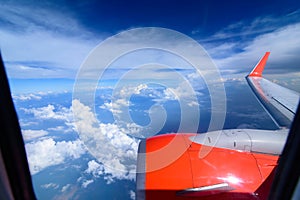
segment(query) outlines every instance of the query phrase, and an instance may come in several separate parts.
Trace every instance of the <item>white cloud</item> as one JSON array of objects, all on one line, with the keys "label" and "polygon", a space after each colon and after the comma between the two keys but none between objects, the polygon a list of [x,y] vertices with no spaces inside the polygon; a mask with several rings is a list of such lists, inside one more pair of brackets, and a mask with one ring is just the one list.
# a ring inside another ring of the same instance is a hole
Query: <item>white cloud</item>
[{"label": "white cloud", "polygon": [[248,36],[257,35],[262,35],[268,33],[273,32],[285,26],[299,22],[300,11],[299,9],[295,11],[294,12],[279,16],[271,16],[273,15],[261,16],[255,18],[251,21],[241,21],[235,22],[220,30],[209,38],[208,40],[213,40],[228,39],[236,37],[242,37],[244,38]]},{"label": "white cloud", "polygon": [[78,199],[77,193],[80,189],[81,188],[76,185],[72,185],[68,184],[62,188],[66,189],[61,193],[57,193],[53,198],[53,200],[57,200],[74,199]]},{"label": "white cloud", "polygon": [[37,100],[41,100],[44,96],[49,95],[54,93],[51,91],[47,91],[49,92],[42,92],[28,93],[16,94],[12,94],[13,99],[22,101]]},{"label": "white cloud", "polygon": [[122,87],[122,88],[119,93],[119,95],[123,97],[128,95],[129,94],[140,94],[142,90],[144,90],[148,88],[148,85],[146,84],[140,84],[136,87]]},{"label": "white cloud", "polygon": [[[56,119],[65,121],[67,125],[73,127],[72,108],[76,107],[76,111],[80,113],[81,118],[76,123],[76,127],[81,134],[81,137],[91,137],[90,143],[96,143],[96,146],[92,146],[92,151],[101,146],[101,150],[95,155],[101,164],[99,164],[93,160],[89,162],[85,173],[90,173],[96,178],[103,174],[108,183],[112,182],[116,179],[128,179],[133,180],[135,177],[135,166],[138,143],[138,141],[128,136],[119,129],[117,125],[111,124],[99,124],[95,116],[91,111],[91,109],[83,105],[78,101],[74,100],[73,106],[69,109],[62,107],[56,109],[54,105],[49,104],[48,106],[38,108],[24,109],[26,113],[32,113],[37,119]],[[61,164],[67,159],[80,157],[85,151],[82,143],[78,140],[66,142],[67,141],[56,142],[51,138],[25,144],[28,157],[31,173],[35,174],[49,166]],[[24,134],[27,138],[40,137],[45,135],[49,132],[43,130],[39,131],[25,130]],[[59,126],[54,128],[49,128],[48,130],[60,131],[64,127]],[[89,182],[82,184],[88,186]],[[91,149],[88,142],[89,149]]]},{"label": "white cloud", "polygon": [[32,122],[28,122],[26,121],[25,123],[24,119],[20,119],[19,122],[22,128],[23,127],[29,126],[36,125],[39,123],[35,121],[35,122],[30,121]]},{"label": "white cloud", "polygon": [[58,189],[59,187],[59,185],[55,183],[49,183],[47,184],[41,185],[42,188],[49,189],[49,188]]},{"label": "white cloud", "polygon": [[108,110],[112,112],[113,110],[112,102],[105,102],[99,107],[102,109]]},{"label": "white cloud", "polygon": [[[177,87],[174,88],[170,87],[163,89],[165,87],[153,87],[146,84],[140,84],[136,86],[129,85],[118,88],[113,91],[113,98],[108,101],[103,103],[99,108],[108,110],[114,114],[116,120],[121,119],[130,110],[130,106],[133,105],[130,98],[134,95],[143,96],[152,99],[152,101],[160,105],[168,101],[181,100],[181,102],[185,102],[189,107],[197,106],[198,104],[196,100],[192,95],[191,91],[186,82],[177,83]],[[188,75],[189,81],[193,83],[198,83],[197,89],[203,89],[203,82],[200,77],[197,73],[193,73]],[[143,127],[133,123],[128,122],[124,125],[127,130],[131,130],[134,131],[129,133],[135,136]],[[195,95],[203,95],[194,88]],[[147,110],[146,113],[150,113]]]},{"label": "white cloud", "polygon": [[[58,131],[64,133],[68,133],[72,131],[73,125],[72,127],[73,117],[72,112],[70,108],[63,107],[59,106],[55,106],[51,104],[48,105],[43,107],[33,108],[21,108],[25,113],[29,114],[33,114],[36,120],[48,120],[52,119],[64,121],[66,126],[49,127],[46,132],[46,130],[40,131],[39,133],[36,131],[29,130],[25,130],[25,135],[24,133],[22,134],[26,137],[24,138],[30,139],[31,134],[32,136],[41,134],[41,136],[47,132],[48,131]],[[36,122],[24,122],[24,120],[21,120],[20,122],[22,126],[23,127],[35,125],[38,123]]]},{"label": "white cloud", "polygon": [[187,105],[191,107],[198,106],[199,106],[199,103],[196,101],[190,101],[190,103],[189,101]]},{"label": "white cloud", "polygon": [[[104,168],[104,172],[107,174],[106,178],[107,180],[122,179],[127,179],[134,180],[135,178],[136,163],[138,143],[139,141],[129,136],[124,132],[119,129],[117,125],[113,124],[108,124],[98,123],[97,119],[89,107],[84,105],[78,100],[73,100],[72,106],[74,114],[76,118],[75,124],[81,138],[84,142],[90,152],[99,162],[103,164]],[[91,173],[101,173],[101,167],[97,165],[95,161],[89,162],[89,168],[86,170]],[[94,170],[98,169],[98,171]]]},{"label": "white cloud", "polygon": [[132,190],[130,190],[129,193],[131,199],[134,200],[136,199],[136,193]]},{"label": "white cloud", "polygon": [[[10,77],[19,78],[40,78],[42,74],[47,77],[65,77],[74,78],[77,70],[84,59],[88,54],[100,41],[74,18],[71,13],[52,7],[40,6],[43,4],[35,5],[39,8],[32,11],[32,7],[15,3],[10,3],[0,7],[0,18],[5,22],[0,31],[0,36],[2,53],[9,66],[8,71]],[[295,71],[295,67],[290,67],[293,61],[299,61],[297,57],[297,52],[299,52],[299,32],[298,28],[292,28],[299,26],[298,22],[300,10],[296,11],[287,15],[278,17],[270,16],[259,17],[249,22],[240,21],[230,25],[219,31],[210,37],[209,50],[210,54],[214,55],[219,66],[225,69],[236,69],[230,73],[235,73],[241,71],[239,67],[249,66],[253,65],[252,61],[260,57],[262,53],[268,50],[272,50],[273,63],[284,64]],[[159,51],[149,51],[132,56],[127,59],[120,58],[121,62],[115,62],[122,68],[130,66],[137,66],[147,63],[160,63],[180,69],[187,69],[187,63],[173,55],[164,54]],[[183,49],[189,45],[180,41],[168,43],[169,39],[163,34],[154,30],[145,30],[146,33],[142,33],[140,43],[147,43],[151,37],[157,35],[158,39],[156,41],[166,48]],[[170,73],[167,71],[160,71],[159,73],[151,68],[139,70],[138,75],[134,74],[133,79],[145,79],[151,77],[161,79],[169,77]],[[133,50],[135,46],[139,46],[134,39],[137,35],[131,35],[127,33],[128,42],[123,44],[116,43],[110,44],[107,48],[107,52],[113,52],[122,47],[131,46]],[[252,41],[241,39],[240,42],[227,42],[222,40],[237,37],[247,37],[245,36],[257,37]],[[89,72],[94,73],[101,64],[101,60],[99,65],[94,65]],[[239,52],[245,53],[236,53],[235,49],[239,49]],[[261,36],[264,42],[258,41]],[[282,26],[287,23],[294,24]],[[219,59],[221,57],[225,59]]]},{"label": "white cloud", "polygon": [[73,121],[72,120],[72,113],[70,109],[68,108],[63,107],[55,108],[55,106],[51,104],[47,105],[48,106],[37,108],[23,108],[23,109],[26,113],[30,113],[34,115],[35,118],[40,119],[52,119],[63,120],[67,122]]},{"label": "white cloud", "polygon": [[98,177],[104,173],[104,169],[103,165],[102,165],[98,163],[94,160],[92,160],[88,162],[88,168],[83,172],[88,173],[89,173],[93,175],[94,177]]},{"label": "white cloud", "polygon": [[[231,74],[238,74],[238,77],[242,75],[238,73],[249,73],[266,51],[272,52],[268,61],[268,66],[265,71],[266,73],[271,72],[281,74],[295,73],[299,72],[299,67],[300,59],[297,53],[300,51],[300,23],[296,23],[289,25],[285,26],[275,29],[271,32],[264,33],[259,35],[255,37],[250,41],[242,45],[241,45],[239,41],[234,44],[240,47],[241,50],[237,53],[224,53],[225,56],[221,58],[216,57],[215,62],[220,68],[222,72],[227,72]],[[218,45],[207,50],[212,53],[210,54],[217,55],[222,54],[222,50],[220,53]],[[232,47],[228,46],[228,48],[224,48],[223,51],[231,52]]]},{"label": "white cloud", "polygon": [[[82,32],[82,28],[80,26],[77,21],[70,17],[69,13],[64,10],[64,12],[60,12],[57,8],[58,7],[52,8],[48,5],[46,6],[36,4],[36,10],[32,5],[18,4],[17,2],[13,3],[14,2],[10,2],[2,5],[1,8],[0,16],[2,20],[7,22],[7,28],[15,28],[19,31],[24,31],[28,32],[36,30],[45,30],[49,29],[52,31],[56,30],[58,32],[66,32],[71,33],[78,32]],[[32,12],[34,8],[34,12]]]},{"label": "white cloud", "polygon": [[114,181],[114,179],[112,175],[109,174],[105,176],[104,179],[105,181],[106,179],[106,183],[109,184],[113,183]]},{"label": "white cloud", "polygon": [[66,191],[70,188],[71,184],[66,184],[68,185],[63,186],[61,190],[61,192],[65,192]]},{"label": "white cloud", "polygon": [[[0,7],[0,19],[5,22],[0,29],[0,40],[2,53],[5,61],[9,61],[7,64],[7,72],[10,78],[39,78],[42,76],[56,78],[65,77],[74,78],[76,74],[76,70],[89,52],[99,41],[94,38],[96,37],[84,28],[80,26],[78,22],[67,12],[61,12],[56,9],[43,6],[38,6],[34,9],[30,6],[22,5],[15,3],[10,3]],[[33,63],[39,63],[38,66]]]},{"label": "white cloud", "polygon": [[51,137],[47,139],[41,140],[35,142],[27,143],[25,146],[31,174],[35,174],[39,172],[47,167],[56,165],[61,164],[68,159],[75,159],[79,158],[83,154],[87,152],[80,140],[70,141],[64,141],[56,142]]},{"label": "white cloud", "polygon": [[[116,178],[121,179],[132,179],[128,177],[117,177],[115,176],[115,172],[111,170],[112,169],[106,167],[102,164],[100,164],[94,160],[92,160],[88,162],[88,168],[83,172],[86,174],[90,174],[94,177],[93,178],[98,178],[102,175],[107,184],[110,184],[115,181]],[[90,183],[90,180],[86,180],[82,177],[81,177],[76,181],[81,182],[82,182],[82,187],[88,186],[86,185]],[[119,162],[118,160],[117,162]],[[92,180],[94,179],[90,179]],[[119,163],[118,164],[119,166]]]},{"label": "white cloud", "polygon": [[167,100],[178,100],[178,96],[177,96],[175,91],[173,90],[175,89],[167,88],[164,90],[164,96],[165,94],[164,98],[165,102]]},{"label": "white cloud", "polygon": [[[259,52],[263,52],[263,50],[267,50],[271,51],[272,60],[270,60],[270,63],[276,63],[280,64],[286,61],[286,64],[290,63],[289,61],[295,60],[298,56],[297,52],[299,52],[300,48],[300,23],[289,25],[290,26],[283,27],[271,33],[265,34],[258,37],[253,41],[253,43],[245,47],[245,51],[249,54],[254,55],[259,55]],[[263,49],[259,51],[259,47],[263,47]],[[295,66],[291,66],[295,68]]]},{"label": "white cloud", "polygon": [[197,101],[196,94],[197,96],[201,95],[201,93],[193,89],[194,94],[192,93],[191,92],[190,88],[187,87],[187,83],[183,82],[177,85],[179,86],[175,88],[166,88],[164,91],[164,95],[162,98],[163,101],[174,100],[180,100],[185,103],[189,106],[192,107],[197,106],[199,105]]},{"label": "white cloud", "polygon": [[48,133],[48,132],[44,130],[32,130],[28,129],[30,130],[22,130],[23,139],[26,140],[30,140],[41,137],[49,134]]},{"label": "white cloud", "polygon": [[104,102],[100,107],[101,109],[105,109],[110,111],[111,112],[115,115],[117,115],[121,114],[124,110],[124,108],[128,108],[130,105],[130,96],[133,95],[141,95],[141,92],[149,88],[147,84],[140,84],[135,87],[135,86],[126,85],[128,86],[123,86],[114,90],[114,92],[113,99],[109,102]]},{"label": "white cloud", "polygon": [[[109,76],[101,77],[102,80],[107,79],[116,79],[123,82],[128,81],[128,82],[141,83],[137,81],[146,82],[158,83],[162,85],[171,84],[175,85],[184,76],[180,73],[197,68],[198,68],[204,73],[208,71],[211,73],[215,67],[206,53],[197,43],[186,36],[175,31],[159,28],[139,28],[122,32],[115,37],[105,40],[101,45],[97,46],[85,61],[82,66],[82,71],[77,75],[79,80],[89,79],[94,80],[98,80],[100,73],[109,71],[109,69],[114,69],[118,76],[118,77],[111,73],[113,77]],[[169,38],[176,38],[176,42],[175,42]],[[100,57],[108,58],[106,59],[97,59]],[[114,62],[110,65],[109,61],[113,61]]]},{"label": "white cloud", "polygon": [[[56,127],[49,128],[46,130],[50,131],[54,131],[62,133],[68,133],[72,131],[73,130],[68,127],[62,126],[58,126]],[[66,124],[69,124],[69,122],[66,122]]]},{"label": "white cloud", "polygon": [[121,125],[123,126],[120,129],[121,132],[128,134],[132,136],[141,137],[143,137],[143,126],[141,126],[135,123],[130,123],[122,124],[122,122],[118,122],[120,126]]},{"label": "white cloud", "polygon": [[[178,82],[176,87],[166,87],[150,83],[151,84],[137,84],[135,88],[133,85],[123,86],[118,88],[113,91],[113,98],[101,105],[100,108],[110,110],[113,114],[115,122],[122,133],[125,133],[138,138],[143,138],[148,137],[157,133],[163,128],[167,118],[166,104],[170,101],[178,101],[180,105],[177,111],[191,116],[185,118],[192,118],[197,115],[198,107],[199,106],[197,97],[203,94],[194,89],[186,82]],[[149,102],[151,101],[154,103],[149,107],[145,108],[145,110],[140,110],[150,117],[149,123],[143,126],[139,124],[132,118],[133,112],[135,112],[135,107],[142,106],[143,102],[136,102],[131,99],[132,96],[138,96],[148,98]],[[180,131],[193,131],[195,130],[187,128],[192,124],[185,125],[189,120],[182,120]],[[195,82],[200,77],[195,75],[190,75],[194,77],[189,79]]]},{"label": "white cloud", "polygon": [[88,188],[86,187],[95,181],[93,180],[87,180],[83,182],[82,185],[83,188]]},{"label": "white cloud", "polygon": [[38,94],[33,94],[31,93],[29,94],[13,95],[13,98],[17,100],[25,101],[28,100],[33,100],[33,99],[37,100],[41,100],[42,98],[43,97],[36,95]]}]

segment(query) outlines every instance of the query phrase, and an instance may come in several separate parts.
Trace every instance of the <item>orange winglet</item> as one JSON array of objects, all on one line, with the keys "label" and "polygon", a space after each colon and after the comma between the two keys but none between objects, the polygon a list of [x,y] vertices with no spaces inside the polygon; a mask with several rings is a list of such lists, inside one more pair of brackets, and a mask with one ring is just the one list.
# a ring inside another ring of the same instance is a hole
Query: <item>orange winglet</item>
[{"label": "orange winglet", "polygon": [[262,77],[262,73],[266,64],[267,61],[270,54],[270,52],[266,52],[265,54],[255,67],[251,72],[249,75],[251,77]]}]

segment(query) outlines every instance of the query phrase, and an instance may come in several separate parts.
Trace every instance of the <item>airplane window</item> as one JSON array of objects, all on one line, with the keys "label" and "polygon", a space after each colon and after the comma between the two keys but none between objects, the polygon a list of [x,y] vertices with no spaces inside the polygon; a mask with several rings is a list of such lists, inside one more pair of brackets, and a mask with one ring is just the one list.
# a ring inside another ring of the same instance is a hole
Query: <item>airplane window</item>
[{"label": "airplane window", "polygon": [[135,2],[106,2],[102,1],[68,2],[64,1],[40,2],[34,0],[26,3],[18,1],[3,1],[0,10],[0,41],[1,51],[24,144],[36,199],[140,199],[229,198],[236,194],[250,199],[254,197],[267,198],[278,157],[282,151],[299,102],[300,83],[299,74],[299,60],[300,2],[291,1],[287,4],[276,2],[249,2],[189,1],[172,3],[167,1]]}]

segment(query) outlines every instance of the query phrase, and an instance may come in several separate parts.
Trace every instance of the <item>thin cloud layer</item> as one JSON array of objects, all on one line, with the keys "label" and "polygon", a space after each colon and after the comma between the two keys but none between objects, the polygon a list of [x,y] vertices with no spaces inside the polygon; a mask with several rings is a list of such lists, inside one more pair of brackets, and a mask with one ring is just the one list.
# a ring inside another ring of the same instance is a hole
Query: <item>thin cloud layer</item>
[{"label": "thin cloud layer", "polygon": [[42,137],[43,136],[49,135],[48,134],[48,132],[44,130],[32,130],[28,129],[30,130],[22,130],[23,139],[26,141],[31,140]]},{"label": "thin cloud layer", "polygon": [[295,11],[287,14],[279,15],[273,15],[259,16],[251,20],[242,20],[228,25],[222,29],[218,31],[208,39],[212,41],[218,40],[222,40],[223,41],[227,39],[230,40],[234,39],[245,40],[256,37],[256,36],[277,31],[277,30],[290,24],[298,23],[300,15],[300,10],[295,10]]},{"label": "thin cloud layer", "polygon": [[[2,53],[4,58],[7,62],[7,69],[8,73],[11,78],[39,78],[42,76],[48,78],[75,78],[76,73],[84,59],[89,53],[104,37],[91,33],[87,28],[81,25],[71,12],[63,9],[58,11],[51,6],[45,7],[39,7],[32,13],[32,6],[27,6],[16,3],[11,3],[1,6],[0,11],[0,24],[3,25],[0,29],[0,36]],[[300,10],[297,10],[291,13],[280,16],[261,16],[252,20],[236,22],[225,27],[207,39],[201,37],[199,41],[205,45],[219,67],[227,73],[232,74],[244,72],[266,51],[271,51],[273,58],[269,63],[275,66],[273,73],[285,73],[299,71],[298,68],[299,59],[296,54],[299,50],[299,26],[298,22]],[[186,68],[185,63],[176,58],[174,63],[174,57],[167,56],[161,52],[157,51],[149,54],[141,54],[133,59],[120,59],[123,61],[116,64],[118,68],[130,67],[134,66],[142,60],[149,60],[149,56],[155,59],[160,63],[167,63],[175,68]],[[108,52],[117,50],[119,44],[113,44],[107,48]],[[161,40],[162,44],[171,38],[161,36]],[[148,70],[146,74],[151,73],[156,76],[155,71]],[[281,65],[286,65],[284,70],[278,69]],[[123,45],[130,45],[130,35],[128,43]],[[246,70],[240,69],[240,66],[246,68]]]},{"label": "thin cloud layer", "polygon": [[[3,4],[0,9],[0,36],[1,48],[4,59],[7,63],[8,74],[12,78],[37,78],[43,76],[49,78],[74,78],[77,70],[85,57],[89,52],[100,40],[95,38],[91,33],[84,28],[71,16],[69,12],[60,12],[52,8],[46,6],[42,7],[37,6],[33,13],[33,7],[29,5],[23,5],[16,3]],[[38,67],[35,63],[39,63]]]},{"label": "thin cloud layer", "polygon": [[[223,73],[232,74],[248,73],[255,65],[264,54],[265,52],[270,51],[271,53],[268,63],[270,67],[266,68],[266,73],[283,74],[287,74],[293,72],[299,72],[300,59],[297,53],[300,51],[300,23],[295,23],[295,24],[284,26],[269,32],[254,37],[251,41],[245,42],[242,47],[240,42],[234,42],[228,43],[226,42],[220,46],[213,47],[208,50],[213,56],[217,57],[222,54],[225,55],[221,58],[216,58],[215,61],[217,65]],[[234,48],[239,46],[239,52],[235,52]],[[228,50],[229,54],[225,52]]]}]

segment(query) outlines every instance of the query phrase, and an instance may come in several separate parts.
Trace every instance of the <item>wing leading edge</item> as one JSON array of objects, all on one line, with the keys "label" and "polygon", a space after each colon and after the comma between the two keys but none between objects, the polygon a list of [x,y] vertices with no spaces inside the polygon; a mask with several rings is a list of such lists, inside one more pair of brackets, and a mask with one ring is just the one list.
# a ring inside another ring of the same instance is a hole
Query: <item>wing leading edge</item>
[{"label": "wing leading edge", "polygon": [[247,81],[253,91],[267,112],[271,117],[278,127],[288,127],[290,126],[296,112],[299,101],[300,94],[296,92],[278,85],[264,78],[263,78],[262,74],[267,61],[270,54],[270,52],[266,52],[262,59],[258,63],[251,72],[246,78]]}]

